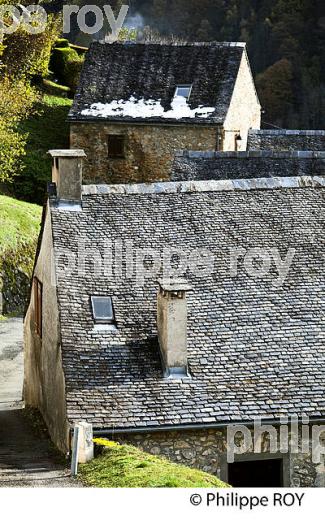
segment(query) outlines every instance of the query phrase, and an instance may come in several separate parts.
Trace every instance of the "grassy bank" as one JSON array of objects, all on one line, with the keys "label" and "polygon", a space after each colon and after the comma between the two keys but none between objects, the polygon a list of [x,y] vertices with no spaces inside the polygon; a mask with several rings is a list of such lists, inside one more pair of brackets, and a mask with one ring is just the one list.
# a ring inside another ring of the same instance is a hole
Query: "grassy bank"
[{"label": "grassy bank", "polygon": [[2,256],[10,251],[15,250],[30,243],[35,243],[39,234],[41,214],[42,208],[37,205],[24,202],[6,196],[0,195],[0,256]]},{"label": "grassy bank", "polygon": [[214,487],[228,487],[227,485],[214,476],[199,470],[193,469],[173,463],[164,458],[148,454],[132,446],[126,445],[119,445],[115,443],[110,443],[110,446],[104,450],[103,454],[93,460],[89,464],[79,466],[79,474],[81,479],[85,485],[95,487],[122,488],[152,488],[175,487],[195,488]]},{"label": "grassy bank", "polygon": [[29,292],[30,279],[34,263],[35,254],[40,227],[42,208],[39,206],[20,201],[6,196],[0,195],[0,270],[1,276],[0,285],[0,289],[3,293],[4,301],[4,311],[8,313],[13,312],[22,313],[26,304]]}]

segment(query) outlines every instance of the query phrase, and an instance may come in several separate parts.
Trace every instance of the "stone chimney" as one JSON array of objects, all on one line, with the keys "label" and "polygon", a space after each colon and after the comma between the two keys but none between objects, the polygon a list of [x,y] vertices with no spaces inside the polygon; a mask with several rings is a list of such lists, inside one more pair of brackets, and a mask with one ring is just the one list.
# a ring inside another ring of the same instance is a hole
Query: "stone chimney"
[{"label": "stone chimney", "polygon": [[187,281],[183,279],[158,279],[159,287],[157,306],[157,324],[159,344],[166,377],[179,378],[188,377],[187,338],[187,309],[186,292],[192,288]]},{"label": "stone chimney", "polygon": [[49,153],[52,158],[52,182],[56,184],[56,196],[59,202],[63,202],[80,204],[82,196],[82,170],[83,160],[86,155],[83,150],[71,149],[66,150],[50,150]]}]

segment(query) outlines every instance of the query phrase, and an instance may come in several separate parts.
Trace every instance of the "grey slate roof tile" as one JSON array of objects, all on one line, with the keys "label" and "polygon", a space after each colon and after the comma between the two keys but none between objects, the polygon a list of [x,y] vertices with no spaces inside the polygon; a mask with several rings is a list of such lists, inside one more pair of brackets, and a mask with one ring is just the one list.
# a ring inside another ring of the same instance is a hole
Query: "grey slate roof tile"
[{"label": "grey slate roof tile", "polygon": [[[151,248],[162,253],[163,247],[176,246],[187,251],[207,248],[215,257],[215,274],[203,277],[186,272],[193,289],[188,295],[188,356],[192,378],[181,382],[164,379],[158,349],[156,323],[156,301],[159,273],[147,279],[142,287],[131,277],[92,274],[90,261],[86,274],[71,272],[59,278],[58,287],[64,372],[66,381],[68,419],[72,422],[78,419],[90,420],[98,428],[210,423],[237,419],[248,420],[258,416],[278,417],[289,413],[317,415],[325,412],[324,254],[324,192],[322,188],[302,187],[263,190],[136,194],[126,193],[84,194],[82,212],[71,212],[51,207],[54,244],[57,250],[78,252],[78,240],[83,239],[89,248],[94,245],[104,256],[104,240],[122,240],[126,237],[132,238],[134,248]],[[241,266],[236,279],[229,276],[229,251],[231,247],[252,247],[279,248],[283,257],[291,246],[297,251],[283,288],[271,285],[276,273],[274,269],[263,279],[250,278]],[[117,332],[94,333],[89,301],[90,294],[112,294],[117,322]]]},{"label": "grey slate roof tile", "polygon": [[[69,115],[70,121],[92,119],[80,113],[95,103],[109,103],[115,100],[128,100],[132,96],[138,99],[150,99],[159,100],[166,111],[170,109],[176,86],[182,84],[193,84],[189,105],[192,109],[201,105],[205,107],[216,107],[216,111],[207,118],[183,118],[179,121],[172,119],[173,123],[184,122],[207,124],[223,123],[227,114],[241,61],[245,48],[244,44],[210,43],[197,45],[189,44],[125,44],[121,43],[105,44],[94,42],[88,51],[73,105]],[[144,119],[116,116],[106,118],[113,121],[128,120],[135,122]],[[171,120],[158,117],[151,117],[150,122],[167,123]],[[150,118],[144,118],[147,123]]]}]

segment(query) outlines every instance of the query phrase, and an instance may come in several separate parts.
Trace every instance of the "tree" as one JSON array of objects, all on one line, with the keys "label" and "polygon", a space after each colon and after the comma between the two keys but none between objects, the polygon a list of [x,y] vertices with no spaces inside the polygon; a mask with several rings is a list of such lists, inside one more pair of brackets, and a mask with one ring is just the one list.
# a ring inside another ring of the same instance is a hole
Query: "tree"
[{"label": "tree", "polygon": [[[285,121],[289,127],[300,125],[304,127],[309,124],[313,128],[324,128],[325,122],[323,95],[325,87],[325,4],[324,0],[199,0],[132,0],[132,9],[141,13],[144,17],[146,23],[166,36],[173,34],[186,40],[243,41],[247,42],[248,54],[250,58],[253,72],[258,78],[258,89],[268,115],[268,120],[275,125],[277,121]],[[273,93],[266,83],[266,79],[271,77],[271,84],[277,89],[284,81],[285,85],[284,91],[289,92],[289,100],[282,99],[281,89]],[[277,81],[275,75],[278,70],[281,75]],[[294,81],[289,79],[291,73],[294,77]],[[284,109],[283,115],[279,106]]]},{"label": "tree", "polygon": [[26,136],[21,134],[17,130],[18,123],[29,115],[38,96],[36,92],[25,78],[15,79],[5,74],[0,81],[0,182],[7,182],[12,180],[14,176],[19,170],[21,166],[21,160],[24,154],[24,148],[26,141]]},{"label": "tree", "polygon": [[261,102],[263,107],[267,107],[266,112],[266,120],[282,126],[286,123],[286,119],[292,108],[293,96],[293,87],[292,83],[293,77],[293,70],[291,62],[284,58],[271,66],[263,73],[257,76],[256,82]]},{"label": "tree", "polygon": [[[60,19],[49,16],[45,32],[38,34],[29,34],[22,25],[13,34],[5,34],[0,49],[0,182],[10,182],[20,171],[22,167],[22,159],[25,153],[26,136],[18,131],[18,124],[30,115],[39,96],[35,88],[31,87],[31,81],[37,77],[47,75],[51,48],[60,31]],[[0,0],[0,5],[17,4],[11,0]],[[3,23],[11,25],[10,17]]]},{"label": "tree", "polygon": [[2,57],[2,61],[6,68],[7,73],[11,75],[22,75],[31,77],[36,76],[44,76],[48,75],[48,69],[51,52],[52,47],[60,33],[61,27],[61,21],[60,17],[55,17],[51,15],[48,19],[46,30],[39,34],[29,34],[22,26],[14,33],[6,35],[3,42],[4,48]]},{"label": "tree", "polygon": [[212,36],[213,33],[212,28],[208,20],[207,19],[203,19],[196,33],[196,34],[198,41],[209,41],[214,38]]}]

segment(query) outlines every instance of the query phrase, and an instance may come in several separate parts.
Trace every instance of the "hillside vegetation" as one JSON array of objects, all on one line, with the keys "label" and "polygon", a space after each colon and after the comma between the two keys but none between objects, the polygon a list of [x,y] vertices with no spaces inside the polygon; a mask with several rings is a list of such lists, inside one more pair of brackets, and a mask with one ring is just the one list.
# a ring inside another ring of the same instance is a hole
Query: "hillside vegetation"
[{"label": "hillside vegetation", "polygon": [[34,258],[40,226],[42,208],[36,205],[16,200],[6,196],[0,195],[0,270],[2,281],[0,278],[0,288],[3,292],[4,302],[4,311],[22,313],[26,302],[34,262]]},{"label": "hillside vegetation", "polygon": [[96,487],[121,488],[153,488],[176,487],[193,488],[216,487],[230,487],[214,476],[199,470],[173,463],[164,458],[148,454],[132,446],[108,442],[109,446],[104,450],[103,454],[96,458],[87,464],[79,466],[80,477],[85,485]]},{"label": "hillside vegetation", "polygon": [[[41,96],[41,92],[37,87],[49,73],[48,67],[52,48],[60,31],[60,17],[49,16],[46,28],[42,33],[32,34],[25,30],[23,24],[16,30],[4,35],[3,41],[0,42],[0,174],[0,183],[13,183],[16,175],[23,170],[23,159],[26,154],[26,141],[27,135],[19,130],[19,125],[34,113],[37,103]],[[12,0],[0,0],[0,6],[17,3]],[[10,26],[10,19],[4,14],[3,24]]]},{"label": "hillside vegetation", "polygon": [[20,124],[19,129],[23,134],[27,135],[25,148],[26,154],[22,159],[23,166],[22,171],[18,174],[12,187],[12,193],[16,196],[30,202],[43,203],[46,192],[47,182],[51,180],[51,159],[47,152],[51,149],[62,149],[69,148],[69,126],[66,120],[72,101],[64,97],[44,95],[35,108],[35,113]]},{"label": "hillside vegetation", "polygon": [[42,208],[34,204],[25,203],[6,196],[0,195],[0,255],[2,256],[9,253],[13,249],[26,245],[30,242],[35,240],[38,236]]}]

